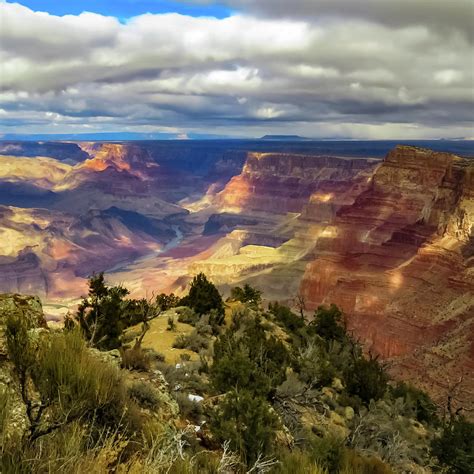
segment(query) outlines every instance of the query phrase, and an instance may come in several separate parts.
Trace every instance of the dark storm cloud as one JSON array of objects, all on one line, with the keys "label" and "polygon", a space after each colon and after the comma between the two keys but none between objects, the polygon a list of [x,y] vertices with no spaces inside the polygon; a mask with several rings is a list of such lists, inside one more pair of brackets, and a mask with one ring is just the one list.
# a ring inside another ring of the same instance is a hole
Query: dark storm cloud
[{"label": "dark storm cloud", "polygon": [[93,14],[60,17],[34,12],[17,4],[2,4],[2,23],[0,31],[0,120],[9,128],[16,126],[19,132],[63,132],[87,130],[120,130],[207,131],[211,128],[227,134],[258,135],[264,132],[287,132],[316,136],[346,136],[375,138],[424,137],[472,135],[470,118],[473,102],[473,66],[467,26],[470,1],[444,2],[417,0],[332,0],[296,1],[264,0],[256,2],[232,0],[231,4],[245,12],[223,19],[189,17],[175,14],[138,16],[123,24],[114,18]]},{"label": "dark storm cloud", "polygon": [[425,25],[437,29],[441,32],[448,29],[461,31],[472,40],[474,33],[473,25],[474,17],[474,3],[470,0],[326,0],[226,0],[225,3],[248,12],[259,14],[268,17],[277,17],[319,20],[324,17],[345,18],[355,18],[374,22],[397,28],[416,25]]}]

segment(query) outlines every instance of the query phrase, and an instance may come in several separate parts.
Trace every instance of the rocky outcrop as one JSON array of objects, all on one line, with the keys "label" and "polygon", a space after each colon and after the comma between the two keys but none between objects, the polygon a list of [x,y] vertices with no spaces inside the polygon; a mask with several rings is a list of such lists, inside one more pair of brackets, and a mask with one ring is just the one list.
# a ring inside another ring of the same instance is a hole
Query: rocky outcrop
[{"label": "rocky outcrop", "polygon": [[312,195],[318,195],[323,203],[331,194],[337,194],[361,180],[376,166],[378,160],[368,159],[355,159],[314,155],[302,155],[275,153],[249,153],[242,173],[232,179],[218,196],[217,201],[222,208],[245,212],[257,211],[280,214],[291,212],[301,212]]},{"label": "rocky outcrop", "polygon": [[[341,207],[316,240],[312,253],[314,258],[307,266],[301,285],[301,291],[310,307],[332,302],[341,306],[348,316],[348,327],[374,351],[395,361],[396,370],[409,371],[414,379],[425,373],[424,383],[438,386],[450,383],[444,378],[439,379],[439,366],[448,367],[453,378],[474,368],[474,256],[472,249],[474,226],[473,174],[474,163],[449,154],[409,147],[396,147],[375,172],[370,186],[357,197],[353,204]],[[465,386],[465,396],[474,393],[473,379]],[[456,350],[446,348],[446,340],[454,345]]]},{"label": "rocky outcrop", "polygon": [[81,216],[43,209],[25,209],[0,206],[0,238],[2,242],[2,254],[0,258],[0,290],[12,292],[31,293],[52,297],[79,297],[86,289],[85,280],[90,274],[110,268],[120,262],[135,259],[143,255],[158,251],[176,235],[169,226],[135,214],[112,209],[106,211],[92,210]]},{"label": "rocky outcrop", "polygon": [[[232,238],[233,246],[216,245],[214,253],[190,265],[189,271],[205,271],[224,287],[245,281],[255,284],[270,298],[288,299],[300,292],[310,310],[321,304],[336,303],[345,310],[349,329],[373,352],[391,360],[393,373],[407,375],[414,380],[423,379],[424,389],[436,385],[439,397],[450,383],[442,374],[447,366],[453,379],[474,369],[474,162],[446,153],[399,145],[383,161],[270,153],[250,153],[241,174],[233,178],[215,198],[221,213],[210,217],[205,229],[228,230],[226,241]],[[474,399],[474,382],[464,382],[464,399]],[[284,237],[285,243],[275,242],[269,250],[265,237]]]}]

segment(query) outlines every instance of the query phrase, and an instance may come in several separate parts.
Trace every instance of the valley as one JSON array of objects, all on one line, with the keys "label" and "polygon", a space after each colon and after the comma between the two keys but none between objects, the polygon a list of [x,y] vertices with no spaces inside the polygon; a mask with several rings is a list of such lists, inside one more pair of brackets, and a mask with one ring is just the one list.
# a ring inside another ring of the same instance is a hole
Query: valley
[{"label": "valley", "polygon": [[226,296],[231,287],[247,282],[265,292],[266,299],[292,304],[297,296],[305,305],[308,318],[320,304],[336,303],[345,311],[347,328],[371,351],[390,361],[392,374],[417,381],[423,373],[422,388],[438,394],[463,377],[462,397],[472,401],[474,358],[474,163],[469,142],[438,142],[403,145],[359,142],[352,143],[244,141],[199,142],[67,143],[4,142],[0,147],[0,291],[41,295],[48,318],[60,319],[86,291],[86,280],[91,273],[104,271],[110,284],[125,284],[134,297],[148,297],[161,292],[185,293],[194,274],[205,272]]}]

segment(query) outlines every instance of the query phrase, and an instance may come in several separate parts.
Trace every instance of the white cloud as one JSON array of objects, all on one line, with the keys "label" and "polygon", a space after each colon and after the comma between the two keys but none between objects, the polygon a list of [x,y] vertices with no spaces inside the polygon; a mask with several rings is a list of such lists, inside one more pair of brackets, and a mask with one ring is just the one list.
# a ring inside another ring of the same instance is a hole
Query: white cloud
[{"label": "white cloud", "polygon": [[247,12],[222,19],[190,17],[176,14],[142,15],[121,24],[114,18],[89,13],[60,17],[32,11],[18,4],[2,4],[0,36],[0,105],[4,111],[2,132],[46,131],[52,121],[65,132],[88,125],[96,128],[138,130],[147,127],[169,127],[179,132],[219,130],[238,135],[256,135],[271,130],[318,136],[326,134],[384,138],[392,134],[439,133],[443,136],[461,136],[471,127],[473,68],[471,46],[461,16],[466,3],[462,0],[449,10],[432,0],[432,10],[421,15],[425,0],[402,0],[401,11],[396,13],[396,0],[337,0],[236,2]]}]

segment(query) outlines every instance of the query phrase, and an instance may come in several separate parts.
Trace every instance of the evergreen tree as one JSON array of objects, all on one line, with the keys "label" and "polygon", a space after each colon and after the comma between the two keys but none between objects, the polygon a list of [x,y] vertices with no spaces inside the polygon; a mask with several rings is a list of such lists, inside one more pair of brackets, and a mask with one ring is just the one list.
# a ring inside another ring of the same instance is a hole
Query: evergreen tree
[{"label": "evergreen tree", "polygon": [[191,284],[189,294],[182,299],[180,303],[191,308],[200,316],[210,313],[212,309],[215,310],[217,324],[222,324],[224,321],[224,304],[221,296],[215,285],[211,283],[203,273],[200,273],[195,276]]},{"label": "evergreen tree", "polygon": [[124,315],[126,304],[124,297],[129,293],[127,289],[120,286],[110,288],[106,286],[103,273],[92,275],[89,279],[89,288],[88,297],[84,298],[78,308],[76,318],[82,330],[85,337],[90,344],[102,350],[110,350],[120,347],[121,343],[121,335],[124,328]]},{"label": "evergreen tree", "polygon": [[346,339],[346,333],[344,328],[342,325],[342,313],[336,305],[332,304],[329,307],[321,306],[316,310],[314,319],[311,324],[318,335],[328,342],[336,340],[342,342]]},{"label": "evergreen tree", "polygon": [[262,298],[262,292],[259,290],[254,288],[246,283],[243,288],[238,286],[231,289],[231,299],[245,303],[246,303],[255,309],[260,305]]}]

